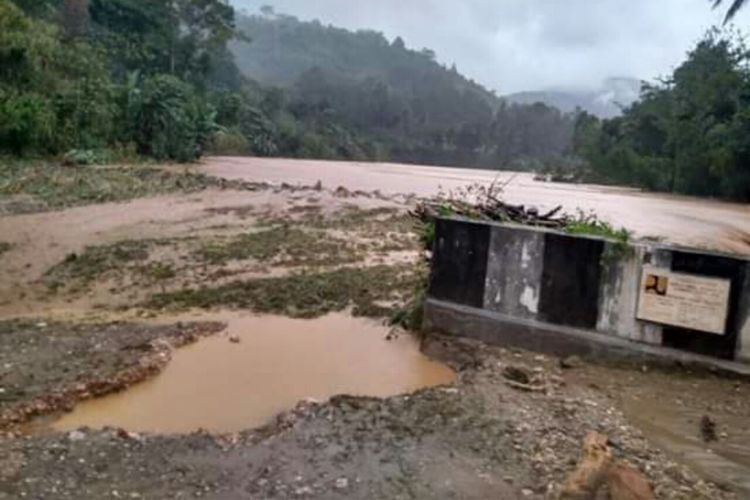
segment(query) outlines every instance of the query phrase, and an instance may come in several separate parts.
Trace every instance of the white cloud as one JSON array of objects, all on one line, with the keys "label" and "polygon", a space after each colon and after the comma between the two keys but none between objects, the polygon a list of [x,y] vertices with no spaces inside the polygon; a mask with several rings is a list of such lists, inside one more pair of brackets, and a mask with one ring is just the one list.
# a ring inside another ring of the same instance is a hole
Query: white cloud
[{"label": "white cloud", "polygon": [[[461,0],[380,0],[376,1],[326,0],[233,0],[236,5],[254,13],[264,4],[271,4],[280,12],[352,29],[372,29],[383,32],[389,39],[399,35],[413,48],[428,47],[436,51],[439,61],[448,64],[455,63],[464,74],[501,93],[550,88],[573,87],[594,87],[610,76],[626,76],[649,80],[666,74],[684,58],[685,54],[708,29],[722,20],[723,11],[712,11],[709,0]],[[743,26],[750,18],[750,8],[738,15],[737,26]]]}]

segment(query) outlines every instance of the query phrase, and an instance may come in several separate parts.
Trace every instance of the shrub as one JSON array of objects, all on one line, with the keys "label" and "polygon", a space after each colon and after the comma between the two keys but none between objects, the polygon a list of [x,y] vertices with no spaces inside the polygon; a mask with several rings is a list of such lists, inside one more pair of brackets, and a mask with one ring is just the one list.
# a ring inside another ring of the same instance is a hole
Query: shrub
[{"label": "shrub", "polygon": [[126,114],[132,121],[130,125],[133,140],[137,145],[140,153],[161,160],[169,159],[183,162],[192,161],[198,158],[209,144],[217,130],[216,114],[212,107],[201,100],[191,85],[170,75],[156,75],[145,80],[142,86],[129,89]]}]

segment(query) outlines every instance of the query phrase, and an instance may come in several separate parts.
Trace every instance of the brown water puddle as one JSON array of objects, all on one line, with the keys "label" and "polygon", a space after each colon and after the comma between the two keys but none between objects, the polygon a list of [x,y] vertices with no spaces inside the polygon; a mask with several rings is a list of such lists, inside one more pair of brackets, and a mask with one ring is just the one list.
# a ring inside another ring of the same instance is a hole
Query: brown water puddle
[{"label": "brown water puddle", "polygon": [[[125,392],[82,403],[76,409],[53,424],[54,430],[65,431],[85,426],[96,428],[112,426],[139,432],[184,433],[202,428],[213,432],[231,432],[263,425],[275,415],[294,406],[298,401],[310,398],[324,400],[336,394],[364,395],[382,397],[410,392],[420,388],[452,383],[455,375],[448,367],[427,358],[419,350],[418,342],[406,334],[387,342],[388,328],[370,320],[354,318],[343,314],[334,314],[315,320],[300,320],[270,316],[235,315],[228,318],[223,314],[189,318],[228,321],[227,333],[178,350],[162,374]],[[236,336],[240,343],[229,340]]]},{"label": "brown water puddle", "polygon": [[720,438],[718,442],[704,443],[700,434],[700,420],[704,414],[690,409],[674,406],[650,399],[629,400],[624,406],[626,415],[644,434],[650,440],[655,443],[675,460],[689,467],[715,483],[723,485],[740,494],[741,498],[750,498],[750,424],[746,418],[720,413],[710,415],[718,422],[720,428],[730,428],[729,434]]}]

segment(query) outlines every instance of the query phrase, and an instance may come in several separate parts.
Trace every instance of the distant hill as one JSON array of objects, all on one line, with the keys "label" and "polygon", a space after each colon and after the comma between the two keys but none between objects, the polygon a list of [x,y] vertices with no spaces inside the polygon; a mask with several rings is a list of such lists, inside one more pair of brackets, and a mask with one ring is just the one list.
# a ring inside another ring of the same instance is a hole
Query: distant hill
[{"label": "distant hill", "polygon": [[604,82],[601,88],[593,90],[576,91],[572,90],[554,90],[522,92],[504,96],[509,102],[520,104],[531,104],[539,102],[556,107],[564,112],[572,112],[579,108],[602,118],[610,118],[621,114],[621,109],[630,105],[639,98],[642,82],[636,79],[628,78],[610,78]]},{"label": "distant hill", "polygon": [[238,24],[240,29],[252,39],[251,44],[237,43],[232,46],[238,67],[247,76],[263,84],[287,87],[297,85],[312,69],[328,81],[355,83],[377,81],[386,85],[391,92],[405,99],[419,100],[428,121],[446,120],[450,122],[467,120],[477,113],[492,112],[500,104],[498,98],[479,84],[469,80],[455,70],[443,67],[434,60],[435,54],[426,48],[420,51],[409,50],[400,37],[391,42],[380,32],[362,30],[355,32],[323,24],[318,21],[302,21],[293,16],[279,14],[240,17]]},{"label": "distant hill", "polygon": [[[318,135],[342,137],[342,129],[353,134],[359,144],[356,149],[368,157],[386,158],[398,161],[497,168],[518,160],[545,160],[563,155],[571,141],[574,118],[548,106],[510,104],[479,84],[461,75],[455,67],[446,67],[436,61],[435,53],[429,49],[411,50],[400,37],[389,41],[382,33],[366,30],[352,31],[265,10],[265,14],[239,16],[238,26],[252,41],[248,43],[235,42],[231,47],[240,70],[247,77],[265,86],[275,86],[281,89],[286,110]],[[317,138],[308,133],[304,144],[318,142]],[[289,129],[281,119],[281,134]]]}]

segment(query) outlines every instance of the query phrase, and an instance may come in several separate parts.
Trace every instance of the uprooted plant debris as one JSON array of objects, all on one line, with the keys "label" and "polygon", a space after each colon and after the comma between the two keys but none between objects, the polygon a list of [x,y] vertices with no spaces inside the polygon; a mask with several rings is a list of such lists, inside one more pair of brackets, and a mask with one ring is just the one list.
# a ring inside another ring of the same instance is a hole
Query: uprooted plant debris
[{"label": "uprooted plant debris", "polygon": [[512,222],[527,225],[563,229],[577,218],[561,211],[564,208],[560,205],[551,210],[541,213],[538,208],[509,204],[502,200],[502,193],[512,179],[502,184],[494,182],[487,186],[479,184],[471,185],[463,189],[456,190],[446,195],[442,194],[435,199],[424,201],[418,204],[412,215],[423,221],[431,220],[438,216],[446,216],[450,215],[483,220],[502,222]]},{"label": "uprooted plant debris", "polygon": [[489,185],[475,184],[462,189],[454,190],[447,194],[441,193],[437,198],[420,201],[410,215],[418,221],[421,240],[425,249],[431,249],[434,238],[434,222],[436,218],[453,216],[476,220],[519,224],[562,231],[572,234],[579,234],[600,237],[615,241],[619,246],[623,246],[629,241],[631,234],[626,228],[617,229],[609,223],[598,218],[595,213],[588,213],[578,209],[574,215],[563,211],[563,206],[559,205],[550,210],[542,212],[537,207],[511,204],[502,200],[503,189],[514,179],[512,178],[502,184],[494,182]]}]

